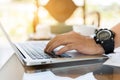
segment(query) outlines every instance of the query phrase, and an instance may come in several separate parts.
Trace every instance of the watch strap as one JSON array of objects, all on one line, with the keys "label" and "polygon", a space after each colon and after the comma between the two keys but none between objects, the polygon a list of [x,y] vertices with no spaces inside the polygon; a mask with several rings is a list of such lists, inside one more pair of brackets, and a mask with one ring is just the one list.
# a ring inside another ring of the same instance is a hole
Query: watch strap
[{"label": "watch strap", "polygon": [[114,52],[114,40],[112,39],[110,39],[105,41],[102,43],[101,41],[101,45],[105,51],[105,54],[108,54]]}]

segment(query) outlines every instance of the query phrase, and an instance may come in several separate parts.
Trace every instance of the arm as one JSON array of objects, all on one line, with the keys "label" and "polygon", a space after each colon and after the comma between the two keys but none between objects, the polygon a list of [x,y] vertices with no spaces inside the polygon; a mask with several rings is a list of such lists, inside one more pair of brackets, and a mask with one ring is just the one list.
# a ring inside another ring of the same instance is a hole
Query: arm
[{"label": "arm", "polygon": [[[67,33],[60,35],[57,36],[50,41],[46,47],[45,52],[49,52],[48,53],[52,51],[54,49],[59,46],[64,45],[64,47],[60,49],[57,53],[57,54],[61,54],[67,51],[72,50],[76,50],[81,53],[86,54],[92,55],[95,54],[102,54],[104,53],[104,49],[102,48],[100,44],[96,44],[95,40],[93,38],[86,36],[84,36],[72,31],[72,32]],[[115,46],[116,48],[120,46],[120,33],[119,28],[120,30],[120,24],[118,24],[114,26],[111,30],[115,32]]]},{"label": "arm", "polygon": [[119,47],[120,45],[120,23],[116,25],[112,28],[111,29],[114,33],[115,31],[115,48]]}]

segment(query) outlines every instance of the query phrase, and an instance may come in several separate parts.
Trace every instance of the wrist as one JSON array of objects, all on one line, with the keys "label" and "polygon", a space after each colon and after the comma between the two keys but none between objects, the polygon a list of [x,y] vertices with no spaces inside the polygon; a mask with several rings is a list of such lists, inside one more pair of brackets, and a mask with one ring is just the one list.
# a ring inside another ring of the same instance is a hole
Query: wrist
[{"label": "wrist", "polygon": [[105,53],[105,52],[103,48],[99,43],[98,45],[92,37],[92,39],[94,44],[95,54],[101,54]]},{"label": "wrist", "polygon": [[104,54],[105,52],[105,51],[101,45],[99,44],[94,43],[96,44],[96,53],[99,54]]},{"label": "wrist", "polygon": [[102,46],[101,45],[96,43],[94,39],[95,38],[90,37],[86,37],[88,40],[90,44],[87,45],[90,47],[90,54],[103,54],[105,52]]}]

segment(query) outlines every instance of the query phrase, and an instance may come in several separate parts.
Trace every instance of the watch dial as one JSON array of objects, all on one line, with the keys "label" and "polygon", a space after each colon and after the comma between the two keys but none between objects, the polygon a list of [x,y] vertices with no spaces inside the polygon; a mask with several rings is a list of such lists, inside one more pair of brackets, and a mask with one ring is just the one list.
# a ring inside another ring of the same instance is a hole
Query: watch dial
[{"label": "watch dial", "polygon": [[97,36],[100,40],[106,40],[110,38],[111,34],[110,32],[106,31],[102,31],[98,33]]}]

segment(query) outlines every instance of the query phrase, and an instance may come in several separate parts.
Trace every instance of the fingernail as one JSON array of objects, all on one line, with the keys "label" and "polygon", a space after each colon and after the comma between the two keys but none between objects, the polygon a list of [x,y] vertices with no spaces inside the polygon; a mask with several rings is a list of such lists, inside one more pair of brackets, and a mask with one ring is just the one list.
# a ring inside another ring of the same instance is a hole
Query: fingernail
[{"label": "fingernail", "polygon": [[55,52],[55,54],[59,55],[59,52]]}]

